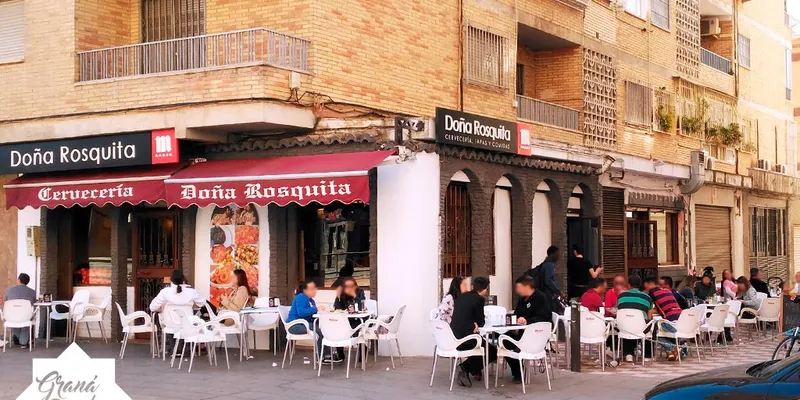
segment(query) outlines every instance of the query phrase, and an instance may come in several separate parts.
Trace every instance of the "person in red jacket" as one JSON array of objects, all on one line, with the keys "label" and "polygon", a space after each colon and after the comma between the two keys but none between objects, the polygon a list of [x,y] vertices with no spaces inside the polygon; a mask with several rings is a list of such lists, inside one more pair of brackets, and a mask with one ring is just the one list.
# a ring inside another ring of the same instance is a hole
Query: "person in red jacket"
[{"label": "person in red jacket", "polygon": [[606,316],[612,317],[616,317],[616,306],[619,295],[620,294],[628,290],[627,278],[622,275],[616,275],[613,280],[613,287],[606,292],[605,301],[605,310]]},{"label": "person in red jacket", "polygon": [[600,307],[603,307],[604,297],[606,290],[606,282],[602,279],[590,280],[589,289],[584,292],[580,299],[581,306],[585,307],[590,311],[595,312],[599,312]]}]

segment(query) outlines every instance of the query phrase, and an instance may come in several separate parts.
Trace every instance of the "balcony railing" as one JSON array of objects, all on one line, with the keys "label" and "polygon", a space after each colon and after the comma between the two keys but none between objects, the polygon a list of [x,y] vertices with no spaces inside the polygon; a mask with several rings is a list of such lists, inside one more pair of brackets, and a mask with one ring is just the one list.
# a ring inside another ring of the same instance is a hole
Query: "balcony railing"
[{"label": "balcony railing", "polygon": [[309,68],[308,54],[310,46],[309,41],[263,28],[252,29],[114,47],[81,52],[77,53],[79,62],[79,81],[93,81],[164,73],[257,65],[265,65],[303,72],[307,72]]},{"label": "balcony railing", "polygon": [[521,119],[550,125],[572,130],[578,130],[579,118],[579,111],[574,109],[523,96],[517,96],[518,106],[517,116]]},{"label": "balcony railing", "polygon": [[704,48],[701,48],[701,59],[702,63],[715,69],[726,74],[730,74],[732,70],[731,67],[731,60],[721,56]]}]

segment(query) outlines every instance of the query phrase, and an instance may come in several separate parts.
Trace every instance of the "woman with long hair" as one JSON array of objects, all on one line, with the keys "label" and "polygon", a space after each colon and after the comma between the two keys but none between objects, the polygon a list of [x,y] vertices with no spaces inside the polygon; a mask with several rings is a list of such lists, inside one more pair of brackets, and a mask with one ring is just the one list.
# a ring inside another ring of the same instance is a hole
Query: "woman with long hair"
[{"label": "woman with long hair", "polygon": [[161,290],[155,298],[151,301],[150,310],[156,312],[161,312],[164,306],[168,304],[175,305],[191,305],[197,308],[202,307],[205,303],[205,299],[194,289],[187,284],[185,277],[181,270],[176,269],[172,271],[170,279],[171,284]]},{"label": "woman with long hair", "polygon": [[757,295],[757,291],[753,288],[748,279],[741,275],[737,280],[738,292],[738,298],[742,300],[743,307],[748,307],[757,310],[759,309],[761,302]]},{"label": "woman with long hair", "polygon": [[722,279],[720,291],[720,295],[727,299],[736,299],[737,291],[737,284],[733,277],[732,272],[726,268],[722,273]]},{"label": "woman with long hair", "polygon": [[687,275],[679,284],[677,288],[678,293],[684,297],[688,301],[690,306],[696,303],[694,294],[694,290],[697,280],[695,276],[691,275]]},{"label": "woman with long hair", "polygon": [[248,283],[246,272],[243,270],[234,270],[235,282],[235,289],[226,296],[221,299],[220,304],[220,309],[238,312],[250,302],[251,296],[251,290]]},{"label": "woman with long hair", "polygon": [[455,299],[461,294],[467,292],[470,290],[468,282],[464,277],[456,276],[451,281],[448,292],[443,298],[441,303],[437,310],[436,319],[449,323],[451,322]]}]

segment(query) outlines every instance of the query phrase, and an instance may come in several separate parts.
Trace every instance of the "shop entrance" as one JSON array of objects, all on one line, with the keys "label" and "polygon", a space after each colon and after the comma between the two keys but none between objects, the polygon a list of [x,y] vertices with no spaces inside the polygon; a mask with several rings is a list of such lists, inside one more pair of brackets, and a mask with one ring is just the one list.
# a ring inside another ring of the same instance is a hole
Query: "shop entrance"
[{"label": "shop entrance", "polygon": [[135,210],[131,215],[132,253],[135,306],[135,310],[148,310],[150,303],[164,285],[173,270],[180,267],[180,247],[179,212],[175,210]]}]

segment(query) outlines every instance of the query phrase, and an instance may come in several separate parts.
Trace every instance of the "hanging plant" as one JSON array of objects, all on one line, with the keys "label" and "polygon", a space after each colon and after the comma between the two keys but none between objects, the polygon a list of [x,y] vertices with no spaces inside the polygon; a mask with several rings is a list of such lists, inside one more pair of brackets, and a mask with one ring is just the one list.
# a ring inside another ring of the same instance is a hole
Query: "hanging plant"
[{"label": "hanging plant", "polygon": [[740,145],[743,137],[738,123],[731,123],[727,126],[720,127],[720,139],[722,144],[728,147],[736,147]]},{"label": "hanging plant", "polygon": [[658,109],[659,125],[660,130],[664,132],[670,132],[674,126],[675,121],[675,117],[674,112],[670,109],[668,109],[662,105],[659,105]]},{"label": "hanging plant", "polygon": [[757,151],[756,145],[752,142],[745,142],[747,143],[742,143],[740,147],[740,151],[753,154]]}]

